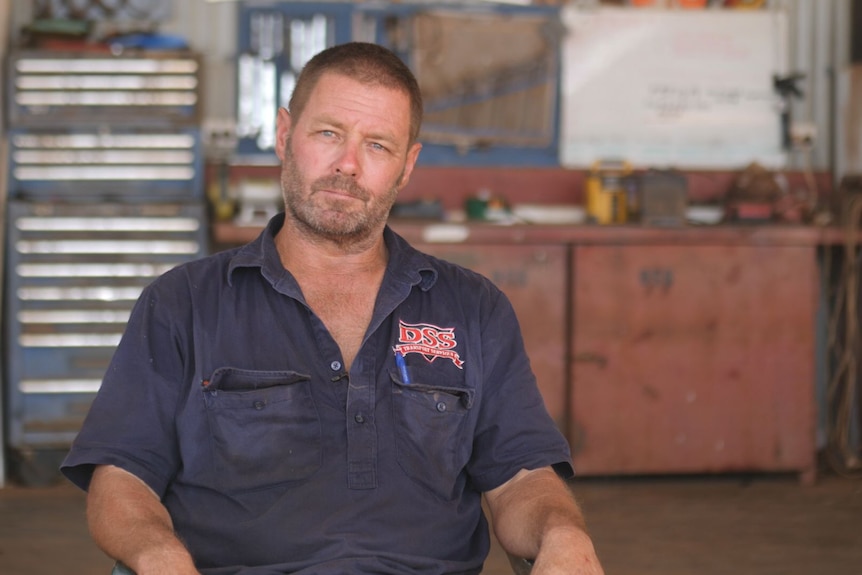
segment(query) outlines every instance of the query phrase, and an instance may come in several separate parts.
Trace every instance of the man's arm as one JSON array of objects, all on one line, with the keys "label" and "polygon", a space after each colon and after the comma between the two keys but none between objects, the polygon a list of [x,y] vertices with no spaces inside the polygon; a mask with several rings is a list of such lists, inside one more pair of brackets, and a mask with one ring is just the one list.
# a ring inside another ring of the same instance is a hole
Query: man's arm
[{"label": "man's arm", "polygon": [[532,575],[548,575],[557,573],[597,575],[604,573],[586,530],[584,519],[579,507],[565,484],[551,468],[547,467],[535,470],[521,470],[512,479],[485,494],[492,518],[495,534],[502,547],[512,555],[535,559]]},{"label": "man's arm", "polygon": [[121,561],[139,575],[170,573],[174,575],[198,575],[190,555],[175,534],[170,516],[157,495],[138,477],[118,467],[103,464],[95,469],[89,486],[87,500],[87,519],[93,539],[106,554]]}]

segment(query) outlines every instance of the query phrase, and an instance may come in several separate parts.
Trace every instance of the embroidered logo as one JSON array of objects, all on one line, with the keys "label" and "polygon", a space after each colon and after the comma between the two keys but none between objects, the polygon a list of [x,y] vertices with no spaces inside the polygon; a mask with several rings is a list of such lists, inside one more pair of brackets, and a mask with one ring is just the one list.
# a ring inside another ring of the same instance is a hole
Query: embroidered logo
[{"label": "embroidered logo", "polygon": [[443,328],[429,324],[409,324],[399,321],[399,344],[394,347],[394,351],[404,356],[409,353],[417,353],[423,355],[430,363],[439,358],[450,359],[458,369],[463,369],[464,362],[454,349],[457,345],[454,328]]}]

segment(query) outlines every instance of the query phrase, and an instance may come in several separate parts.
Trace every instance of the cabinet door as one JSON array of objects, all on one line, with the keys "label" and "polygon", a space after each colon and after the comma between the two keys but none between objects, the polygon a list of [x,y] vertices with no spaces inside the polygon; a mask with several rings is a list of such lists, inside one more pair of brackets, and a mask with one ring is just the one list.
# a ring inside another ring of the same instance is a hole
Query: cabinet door
[{"label": "cabinet door", "polygon": [[567,407],[566,388],[566,356],[567,248],[562,246],[416,244],[417,249],[481,273],[494,282],[509,298],[518,317],[530,361],[547,408],[561,430],[565,432]]},{"label": "cabinet door", "polygon": [[574,250],[574,329],[572,345],[572,420],[570,432],[578,472],[585,474],[703,472],[741,470],[814,470],[814,349],[817,282],[815,252],[813,247],[701,246],[583,246]]}]

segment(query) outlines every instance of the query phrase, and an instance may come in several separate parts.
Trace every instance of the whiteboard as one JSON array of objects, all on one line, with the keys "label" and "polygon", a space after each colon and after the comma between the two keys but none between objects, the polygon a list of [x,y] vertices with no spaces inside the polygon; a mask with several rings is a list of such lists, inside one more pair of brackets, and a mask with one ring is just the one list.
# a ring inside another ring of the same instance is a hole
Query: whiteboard
[{"label": "whiteboard", "polygon": [[787,158],[782,146],[781,121],[781,99],[773,87],[773,75],[786,75],[787,49],[787,17],[782,11],[620,9],[608,8],[585,10],[569,5],[562,9],[562,20],[568,31],[562,46],[560,160],[564,167],[587,167],[600,160],[621,159],[639,167],[661,167],[735,169],[755,161],[771,168],[784,167]]}]

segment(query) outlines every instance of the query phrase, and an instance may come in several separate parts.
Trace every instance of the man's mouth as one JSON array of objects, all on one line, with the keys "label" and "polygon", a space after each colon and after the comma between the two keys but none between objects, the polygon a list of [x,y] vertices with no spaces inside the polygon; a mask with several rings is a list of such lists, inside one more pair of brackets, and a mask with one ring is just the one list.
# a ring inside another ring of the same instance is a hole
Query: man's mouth
[{"label": "man's mouth", "polygon": [[322,192],[328,195],[332,195],[340,197],[343,197],[360,200],[365,200],[365,194],[354,186],[350,186],[340,185],[333,182],[317,182],[319,183],[312,188],[316,192]]},{"label": "man's mouth", "polygon": [[354,193],[350,191],[341,189],[333,188],[322,188],[315,191],[325,194],[328,196],[332,196],[338,198],[359,200],[360,198]]}]

